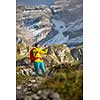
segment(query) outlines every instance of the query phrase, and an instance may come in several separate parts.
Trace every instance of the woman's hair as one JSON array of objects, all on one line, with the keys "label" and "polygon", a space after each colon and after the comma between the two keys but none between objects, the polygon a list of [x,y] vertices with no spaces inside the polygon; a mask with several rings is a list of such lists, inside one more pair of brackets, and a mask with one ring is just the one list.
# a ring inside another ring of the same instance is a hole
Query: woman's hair
[{"label": "woman's hair", "polygon": [[35,46],[36,48],[39,43],[35,43],[34,47]]}]

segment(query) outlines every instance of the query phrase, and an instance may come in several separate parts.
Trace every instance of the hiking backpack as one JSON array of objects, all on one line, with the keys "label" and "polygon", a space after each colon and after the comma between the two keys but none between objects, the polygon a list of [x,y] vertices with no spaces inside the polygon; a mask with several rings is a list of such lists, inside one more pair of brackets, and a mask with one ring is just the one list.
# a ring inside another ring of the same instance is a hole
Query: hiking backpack
[{"label": "hiking backpack", "polygon": [[34,48],[30,50],[30,58],[31,64],[37,59],[36,57],[37,51],[34,55],[33,53],[33,50],[36,48]]}]

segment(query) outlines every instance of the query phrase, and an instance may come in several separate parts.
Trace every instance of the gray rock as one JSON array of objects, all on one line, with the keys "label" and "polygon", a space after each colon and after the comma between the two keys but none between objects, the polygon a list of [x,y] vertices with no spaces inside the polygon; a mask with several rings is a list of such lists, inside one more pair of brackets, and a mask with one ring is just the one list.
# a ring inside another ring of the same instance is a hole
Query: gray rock
[{"label": "gray rock", "polygon": [[33,100],[39,100],[40,98],[37,94],[33,94],[32,97]]},{"label": "gray rock", "polygon": [[31,96],[27,96],[26,95],[25,100],[33,100]]},{"label": "gray rock", "polygon": [[48,90],[43,90],[43,95],[47,95],[46,96],[51,92]]},{"label": "gray rock", "polygon": [[17,86],[17,90],[21,90],[22,88],[22,86]]},{"label": "gray rock", "polygon": [[37,86],[39,85],[35,83],[33,86],[35,88],[39,87]]},{"label": "gray rock", "polygon": [[27,92],[27,88],[25,88],[24,87],[23,92]]},{"label": "gray rock", "polygon": [[42,91],[41,99],[42,98],[44,100],[45,100],[49,99],[50,95],[52,92],[53,91],[49,90],[46,89]]},{"label": "gray rock", "polygon": [[29,95],[32,94],[32,91],[29,91],[25,92],[25,95]]},{"label": "gray rock", "polygon": [[42,94],[42,90],[38,90],[37,95],[41,95]]},{"label": "gray rock", "polygon": [[29,81],[32,83],[35,83],[37,81],[34,79]]},{"label": "gray rock", "polygon": [[61,100],[59,94],[58,93],[54,93],[53,96],[53,100]]},{"label": "gray rock", "polygon": [[73,48],[71,51],[71,54],[78,62],[79,60],[82,65],[83,63],[83,47],[75,47],[77,48]]},{"label": "gray rock", "polygon": [[23,92],[22,89],[20,90],[16,90],[16,100],[24,100]]},{"label": "gray rock", "polygon": [[32,86],[31,82],[29,85],[28,83],[28,87]]},{"label": "gray rock", "polygon": [[45,95],[41,95],[41,100],[47,100],[47,96]]}]

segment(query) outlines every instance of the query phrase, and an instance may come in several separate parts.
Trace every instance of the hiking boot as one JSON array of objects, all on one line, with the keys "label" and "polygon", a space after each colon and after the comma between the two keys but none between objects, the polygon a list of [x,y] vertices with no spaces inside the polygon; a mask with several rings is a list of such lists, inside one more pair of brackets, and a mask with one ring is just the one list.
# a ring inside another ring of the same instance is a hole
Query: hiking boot
[{"label": "hiking boot", "polygon": [[39,76],[37,77],[35,77],[36,82],[40,81],[41,79]]}]

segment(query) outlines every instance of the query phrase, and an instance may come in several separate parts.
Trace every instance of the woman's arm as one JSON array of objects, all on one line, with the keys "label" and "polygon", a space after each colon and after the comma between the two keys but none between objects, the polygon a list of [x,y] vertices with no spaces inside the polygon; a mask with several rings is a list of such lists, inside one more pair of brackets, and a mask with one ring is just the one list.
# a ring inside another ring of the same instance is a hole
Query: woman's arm
[{"label": "woman's arm", "polygon": [[46,49],[41,49],[40,52],[40,54],[47,54],[48,50],[48,48],[44,48]]}]

